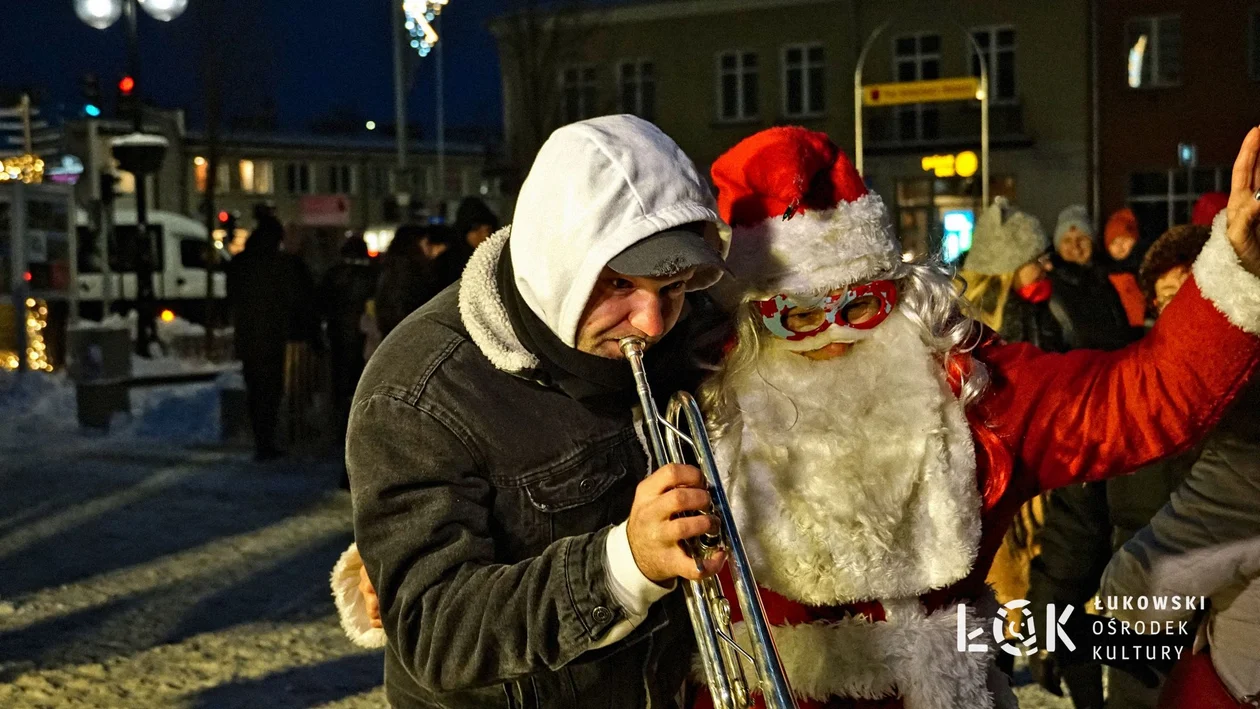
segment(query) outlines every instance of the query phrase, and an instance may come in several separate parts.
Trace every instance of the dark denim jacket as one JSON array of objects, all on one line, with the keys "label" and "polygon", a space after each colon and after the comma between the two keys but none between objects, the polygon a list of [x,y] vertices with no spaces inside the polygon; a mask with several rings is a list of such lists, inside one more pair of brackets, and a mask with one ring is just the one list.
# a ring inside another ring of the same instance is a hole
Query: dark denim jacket
[{"label": "dark denim jacket", "polygon": [[605,541],[610,527],[627,518],[636,487],[649,467],[630,411],[595,412],[561,393],[496,367],[486,355],[497,333],[482,330],[476,344],[464,324],[472,317],[493,332],[496,314],[467,312],[486,305],[486,293],[471,299],[458,288],[485,288],[465,275],[465,284],[453,286],[404,321],[374,354],[360,382],[350,422],[347,456],[353,490],[355,535],[379,597],[388,640],[385,674],[387,696],[393,707],[672,707],[690,666],[693,641],[679,591],[654,604],[647,619],[627,637],[600,650],[591,649],[624,615],[605,578]]}]

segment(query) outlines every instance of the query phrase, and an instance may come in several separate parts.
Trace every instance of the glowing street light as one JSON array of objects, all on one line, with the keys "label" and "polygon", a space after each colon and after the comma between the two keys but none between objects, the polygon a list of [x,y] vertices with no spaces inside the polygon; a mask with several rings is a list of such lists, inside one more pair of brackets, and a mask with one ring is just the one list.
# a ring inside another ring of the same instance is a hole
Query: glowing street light
[{"label": "glowing street light", "polygon": [[103,30],[111,26],[121,17],[123,10],[123,0],[75,0],[74,7],[77,16],[85,23],[97,29]]},{"label": "glowing street light", "polygon": [[160,21],[167,22],[174,20],[184,13],[187,8],[188,0],[139,0],[140,6],[152,17]]}]

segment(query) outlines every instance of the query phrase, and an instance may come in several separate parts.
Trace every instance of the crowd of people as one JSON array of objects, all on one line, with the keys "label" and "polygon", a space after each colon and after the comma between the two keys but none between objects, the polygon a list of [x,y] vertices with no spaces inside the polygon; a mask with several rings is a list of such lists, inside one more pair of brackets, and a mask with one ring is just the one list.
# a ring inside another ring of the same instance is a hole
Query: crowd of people
[{"label": "crowd of people", "polygon": [[[716,161],[707,181],[672,140],[653,125],[630,116],[609,116],[562,127],[543,145],[522,187],[510,227],[461,217],[463,240],[429,229],[401,230],[381,264],[370,356],[347,406],[346,450],[356,541],[333,568],[334,594],[347,635],[364,646],[385,647],[384,688],[393,707],[713,707],[720,693],[713,676],[692,666],[697,641],[682,588],[699,579],[719,580],[741,645],[748,607],[764,616],[797,705],[803,709],[944,709],[1018,706],[997,637],[972,650],[1012,598],[1080,609],[1068,632],[1078,633],[1094,596],[1210,598],[1205,608],[1118,607],[1107,612],[1130,621],[1178,620],[1197,624],[1174,662],[1115,660],[1105,695],[1098,660],[1064,648],[1031,657],[1038,681],[1082,707],[1243,707],[1260,703],[1260,560],[1258,387],[1248,383],[1260,360],[1260,128],[1246,135],[1228,193],[1203,200],[1194,224],[1174,228],[1146,248],[1130,211],[1107,218],[1100,240],[1085,208],[1068,207],[1049,237],[1037,220],[1001,198],[984,210],[960,271],[931,258],[905,261],[886,208],[826,134],[780,126],[749,136]],[[625,337],[642,339],[657,409],[676,389],[695,392],[706,419],[731,517],[719,520],[703,475],[692,465],[651,465],[637,383],[620,349]],[[684,543],[730,521],[740,531],[761,604],[737,605],[725,551],[693,559]],[[753,671],[753,705],[767,706]]]},{"label": "crowd of people", "polygon": [[241,252],[228,266],[228,301],[234,327],[236,353],[243,365],[256,459],[266,461],[282,455],[277,436],[278,421],[285,388],[286,368],[306,359],[310,351],[326,352],[335,431],[338,440],[344,440],[354,393],[368,358],[382,339],[406,317],[456,281],[474,249],[499,227],[497,218],[483,201],[471,196],[461,202],[452,225],[408,222],[398,227],[384,254],[374,260],[362,235],[352,233],[341,243],[339,258],[316,282],[301,256],[286,250],[283,224],[265,207],[255,210],[256,225]]}]

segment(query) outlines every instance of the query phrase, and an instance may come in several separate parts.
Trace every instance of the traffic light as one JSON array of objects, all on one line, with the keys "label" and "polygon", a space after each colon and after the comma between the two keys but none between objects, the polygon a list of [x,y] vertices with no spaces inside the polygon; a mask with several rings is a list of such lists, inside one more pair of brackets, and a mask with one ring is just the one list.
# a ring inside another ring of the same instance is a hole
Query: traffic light
[{"label": "traffic light", "polygon": [[89,117],[98,117],[102,114],[101,107],[102,104],[98,78],[94,73],[88,73],[83,76],[81,80],[81,87],[84,103],[83,112]]},{"label": "traffic light", "polygon": [[218,229],[222,229],[224,232],[223,242],[227,243],[231,243],[235,236],[237,215],[227,210],[219,210],[216,221]]},{"label": "traffic light", "polygon": [[126,117],[133,116],[135,111],[138,109],[136,95],[135,91],[136,87],[136,82],[132,76],[125,74],[117,84],[118,92],[117,112],[120,117]]}]

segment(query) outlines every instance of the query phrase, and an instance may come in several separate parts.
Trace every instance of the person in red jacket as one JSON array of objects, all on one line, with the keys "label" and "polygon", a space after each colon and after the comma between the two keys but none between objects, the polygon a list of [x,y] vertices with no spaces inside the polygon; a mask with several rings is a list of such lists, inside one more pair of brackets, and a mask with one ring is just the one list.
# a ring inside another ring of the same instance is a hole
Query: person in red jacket
[{"label": "person in red jacket", "polygon": [[1256,234],[1260,129],[1251,131],[1238,158],[1229,218],[1218,220],[1211,242],[1194,265],[1194,275],[1146,338],[1118,352],[1045,353],[1027,344],[1006,344],[962,314],[949,274],[936,264],[904,262],[882,201],[868,190],[847,157],[822,133],[782,126],[753,135],[720,158],[713,167],[721,217],[733,228],[727,263],[732,276],[714,288],[734,313],[738,335],[721,368],[700,390],[720,468],[789,680],[803,707],[942,709],[1015,706],[1014,696],[988,654],[959,651],[958,604],[966,607],[965,630],[990,627],[996,611],[984,578],[1006,529],[1021,504],[1045,489],[1118,475],[1188,447],[1213,425],[1260,360],[1260,239]]}]

